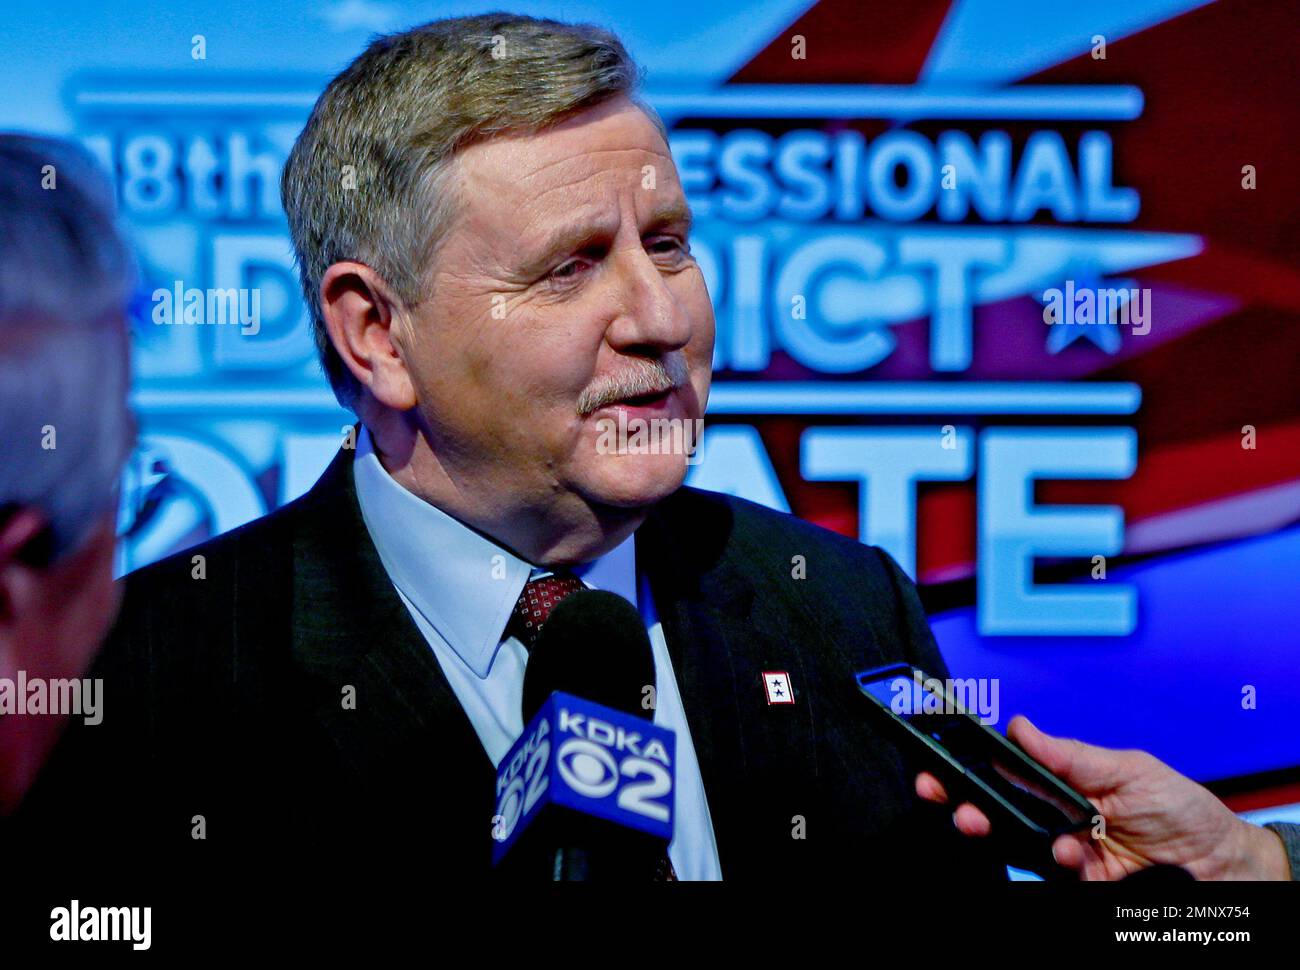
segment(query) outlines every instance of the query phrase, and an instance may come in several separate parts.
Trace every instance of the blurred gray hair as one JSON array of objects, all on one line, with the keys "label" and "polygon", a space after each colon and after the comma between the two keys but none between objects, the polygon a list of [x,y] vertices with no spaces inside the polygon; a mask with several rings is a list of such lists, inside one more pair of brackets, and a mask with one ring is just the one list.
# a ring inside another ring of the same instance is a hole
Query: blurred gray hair
[{"label": "blurred gray hair", "polygon": [[0,132],[0,428],[3,432],[4,461],[0,462],[0,507],[29,506],[42,510],[49,524],[55,557],[79,546],[94,525],[116,503],[118,479],[134,440],[135,425],[128,406],[129,364],[126,321],[127,302],[135,279],[132,252],[116,226],[112,188],[91,156],[67,141]]},{"label": "blurred gray hair", "polygon": [[636,96],[642,73],[614,34],[590,24],[571,24],[501,12],[435,21],[400,33],[378,37],[321,94],[284,167],[281,188],[315,340],[327,376],[341,404],[353,408],[360,388],[330,343],[321,313],[319,285],[330,264],[353,259],[374,268],[409,307],[420,302],[425,294],[432,261],[456,211],[456,193],[446,177],[455,152],[501,133],[533,133],[622,94],[641,107],[667,140],[667,131],[656,112]]}]

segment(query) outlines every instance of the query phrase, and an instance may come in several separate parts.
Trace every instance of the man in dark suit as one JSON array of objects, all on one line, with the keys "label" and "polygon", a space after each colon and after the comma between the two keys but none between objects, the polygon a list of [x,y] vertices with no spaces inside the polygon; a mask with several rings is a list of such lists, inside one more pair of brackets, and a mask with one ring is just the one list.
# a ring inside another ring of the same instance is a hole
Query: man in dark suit
[{"label": "man in dark suit", "polygon": [[[515,612],[587,585],[621,592],[640,609],[655,655],[656,721],[677,731],[677,824],[669,858],[679,878],[745,880],[841,874],[893,879],[999,878],[985,848],[956,837],[946,811],[917,798],[898,751],[866,723],[853,672],[898,660],[947,676],[910,583],[885,553],[747,502],[683,487],[688,448],[636,448],[610,430],[654,426],[691,442],[709,394],[714,331],[710,297],[689,246],[691,215],[659,119],[634,97],[636,70],[612,34],[528,18],[494,15],[439,22],[376,41],[322,95],[288,162],[281,187],[326,374],[361,426],[308,495],[266,518],[130,577],[120,623],[99,664],[113,725],[69,738],[59,763],[29,801],[32,817],[55,817],[72,783],[96,793],[95,816],[176,860],[300,849],[373,851],[470,879],[489,873],[495,765],[522,730],[519,698],[531,633],[515,625]],[[771,703],[764,674],[774,670],[794,703]]]},{"label": "man in dark suit", "polygon": [[[48,787],[64,794],[74,785],[93,800],[78,802],[86,824],[110,829],[135,849],[148,844],[193,861],[230,854],[276,855],[292,848],[392,852],[466,878],[489,870],[495,769],[423,637],[392,586],[365,528],[352,482],[352,454],[344,450],[309,494],[269,517],[129,577],[120,627],[96,670],[117,710],[99,731],[80,731]],[[754,880],[842,874],[894,879],[997,878],[999,871],[977,845],[960,845],[946,811],[916,800],[900,753],[864,719],[852,672],[899,660],[947,676],[910,583],[884,553],[742,500],[684,487],[656,507],[638,533],[637,564],[650,578],[700,765],[724,880]],[[797,697],[793,705],[767,705],[761,672],[786,670]],[[37,788],[30,812],[60,812]],[[791,579],[790,559],[806,556],[807,578]],[[339,701],[344,685],[356,688],[354,709]],[[204,556],[206,579],[195,580],[193,555]],[[201,816],[204,839],[192,838]]]}]

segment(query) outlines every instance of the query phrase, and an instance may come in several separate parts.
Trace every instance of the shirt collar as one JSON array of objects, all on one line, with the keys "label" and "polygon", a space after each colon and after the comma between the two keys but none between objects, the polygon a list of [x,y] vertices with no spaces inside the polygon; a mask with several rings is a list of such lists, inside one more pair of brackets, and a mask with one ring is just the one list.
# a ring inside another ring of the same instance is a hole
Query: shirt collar
[{"label": "shirt collar", "polygon": [[[381,464],[366,427],[359,434],[353,472],[361,514],[389,578],[417,612],[426,620],[480,679],[488,677],[503,631],[526,582],[550,572],[532,565],[460,521],[411,493],[388,474]],[[588,587],[612,591],[637,605],[634,534],[604,556],[572,568]]]}]

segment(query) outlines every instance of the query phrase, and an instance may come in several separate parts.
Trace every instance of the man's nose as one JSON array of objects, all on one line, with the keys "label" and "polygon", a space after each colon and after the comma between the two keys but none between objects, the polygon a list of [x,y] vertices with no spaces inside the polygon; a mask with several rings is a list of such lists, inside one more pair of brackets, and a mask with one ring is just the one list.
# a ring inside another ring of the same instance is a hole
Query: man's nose
[{"label": "man's nose", "polygon": [[620,253],[616,261],[617,298],[619,305],[617,315],[609,327],[607,338],[613,348],[623,352],[650,349],[658,353],[665,353],[682,348],[691,340],[693,324],[675,296],[660,268],[641,245]]}]

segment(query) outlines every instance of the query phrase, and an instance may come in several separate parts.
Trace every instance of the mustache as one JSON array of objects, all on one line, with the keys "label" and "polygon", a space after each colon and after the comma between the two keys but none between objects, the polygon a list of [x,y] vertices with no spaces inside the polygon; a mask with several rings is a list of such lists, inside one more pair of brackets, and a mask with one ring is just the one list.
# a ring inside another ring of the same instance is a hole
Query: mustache
[{"label": "mustache", "polygon": [[600,380],[588,388],[580,395],[577,406],[578,415],[585,417],[602,407],[630,397],[659,393],[686,385],[689,376],[684,357],[675,353],[662,358],[638,358],[642,362],[629,371]]}]

